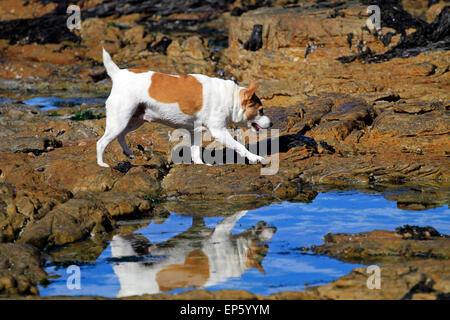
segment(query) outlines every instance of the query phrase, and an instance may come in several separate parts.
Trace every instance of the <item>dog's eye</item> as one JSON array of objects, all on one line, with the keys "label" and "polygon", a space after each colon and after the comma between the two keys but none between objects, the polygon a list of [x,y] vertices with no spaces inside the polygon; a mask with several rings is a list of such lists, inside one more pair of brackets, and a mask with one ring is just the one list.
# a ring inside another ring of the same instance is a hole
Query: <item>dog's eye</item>
[{"label": "dog's eye", "polygon": [[260,109],[259,110],[259,115],[262,115],[260,116],[264,115],[263,108],[262,108]]}]

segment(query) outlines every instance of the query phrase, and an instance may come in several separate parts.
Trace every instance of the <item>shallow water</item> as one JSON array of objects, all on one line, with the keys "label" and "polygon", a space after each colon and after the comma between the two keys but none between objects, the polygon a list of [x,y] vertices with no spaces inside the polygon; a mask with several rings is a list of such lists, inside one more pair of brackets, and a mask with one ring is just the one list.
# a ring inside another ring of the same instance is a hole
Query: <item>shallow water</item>
[{"label": "shallow water", "polygon": [[46,269],[49,274],[61,276],[46,287],[39,287],[42,296],[63,295],[92,295],[108,297],[116,297],[163,292],[170,293],[200,287],[210,290],[229,289],[241,289],[264,295],[284,291],[305,289],[307,284],[311,286],[327,284],[348,273],[354,268],[362,265],[341,262],[332,258],[301,252],[299,247],[323,244],[322,237],[329,232],[363,232],[377,229],[392,230],[405,224],[434,226],[441,233],[450,233],[450,211],[447,206],[421,211],[406,211],[397,208],[396,203],[385,199],[382,194],[368,194],[347,191],[321,193],[310,203],[293,203],[285,202],[247,211],[230,212],[227,217],[199,217],[172,213],[163,223],[157,224],[153,222],[129,235],[115,235],[95,263],[81,265],[81,289],[68,290],[66,269],[50,264]]},{"label": "shallow water", "polygon": [[84,103],[88,105],[100,103],[104,103],[107,98],[101,97],[92,97],[94,96],[84,97],[70,98],[66,97],[50,96],[38,96],[20,97],[22,99],[18,100],[19,97],[13,96],[0,96],[0,103],[13,102],[19,101],[27,105],[32,106],[36,106],[42,111],[56,110],[62,107],[73,107]]},{"label": "shallow water", "polygon": [[62,107],[72,107],[76,105],[80,105],[84,103],[88,105],[96,103],[101,103],[105,101],[105,99],[97,98],[60,98],[51,96],[53,97],[36,97],[23,101],[24,104],[32,106],[37,106],[43,111],[56,110]]}]

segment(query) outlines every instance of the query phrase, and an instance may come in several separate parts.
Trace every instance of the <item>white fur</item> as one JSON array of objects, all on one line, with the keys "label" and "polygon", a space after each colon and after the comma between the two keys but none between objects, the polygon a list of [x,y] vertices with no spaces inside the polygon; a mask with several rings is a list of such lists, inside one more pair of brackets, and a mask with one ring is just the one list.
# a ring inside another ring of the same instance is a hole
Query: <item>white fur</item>
[{"label": "white fur", "polygon": [[[152,71],[141,73],[134,73],[124,69],[119,69],[114,63],[108,53],[103,48],[103,60],[105,68],[113,83],[111,92],[106,102],[106,129],[104,135],[97,143],[97,161],[100,166],[109,167],[103,160],[103,154],[105,149],[116,137],[128,157],[133,158],[133,154],[127,145],[125,139],[126,134],[140,127],[145,121],[149,122],[153,121],[162,123],[175,128],[183,128],[194,132],[194,122],[199,121],[210,131],[212,136],[227,147],[235,150],[242,156],[248,158],[250,162],[262,162],[264,158],[250,152],[241,144],[232,138],[226,127],[229,122],[243,123],[247,121],[239,99],[239,91],[245,88],[236,85],[233,81],[210,77],[198,74],[191,74],[203,85],[203,104],[201,110],[192,116],[183,113],[179,108],[177,103],[169,104],[159,102],[151,98],[148,93],[151,82]],[[201,164],[201,146],[193,145],[191,149],[194,163]],[[257,121],[262,128],[267,128],[270,121],[267,117],[260,117]],[[146,108],[144,113],[138,117],[133,117],[140,104]]]},{"label": "white fur", "polygon": [[[208,258],[209,268],[209,276],[203,287],[209,287],[226,281],[231,278],[238,278],[249,268],[246,263],[251,241],[247,236],[239,235],[233,240],[232,231],[238,220],[245,215],[248,211],[239,211],[222,220],[211,233],[206,235],[201,241],[195,240],[172,239],[171,246],[159,246],[155,244],[148,249],[153,256],[163,258],[152,263],[128,262],[121,262],[114,265],[113,269],[119,280],[120,286],[118,297],[147,294],[154,294],[160,292],[157,276],[158,272],[170,265],[177,264],[182,265],[191,251],[200,249]],[[135,256],[136,252],[132,245],[132,240],[126,239],[120,235],[115,235],[111,242],[111,256],[117,258]],[[260,238],[261,241],[270,241],[274,234],[273,228],[266,228],[265,236]],[[206,232],[205,228],[202,234]]]}]

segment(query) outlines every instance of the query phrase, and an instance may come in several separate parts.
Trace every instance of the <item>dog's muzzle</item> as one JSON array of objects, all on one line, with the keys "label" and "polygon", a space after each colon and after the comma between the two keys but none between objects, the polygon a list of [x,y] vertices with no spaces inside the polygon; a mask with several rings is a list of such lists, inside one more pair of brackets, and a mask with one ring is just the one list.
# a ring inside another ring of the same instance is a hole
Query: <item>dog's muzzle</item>
[{"label": "dog's muzzle", "polygon": [[262,130],[270,128],[273,125],[269,118],[266,116],[261,116],[257,118],[250,121],[248,121],[248,126],[253,132],[257,132],[258,133]]}]

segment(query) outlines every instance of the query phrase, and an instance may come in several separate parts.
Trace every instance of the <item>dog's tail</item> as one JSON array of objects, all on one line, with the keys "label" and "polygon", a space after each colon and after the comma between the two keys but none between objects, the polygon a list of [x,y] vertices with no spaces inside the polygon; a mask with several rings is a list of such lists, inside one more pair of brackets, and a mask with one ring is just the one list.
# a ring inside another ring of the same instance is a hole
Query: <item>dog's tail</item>
[{"label": "dog's tail", "polygon": [[112,80],[114,80],[115,75],[120,71],[120,69],[113,61],[109,53],[103,48],[103,63],[106,69],[107,74],[109,75]]}]

